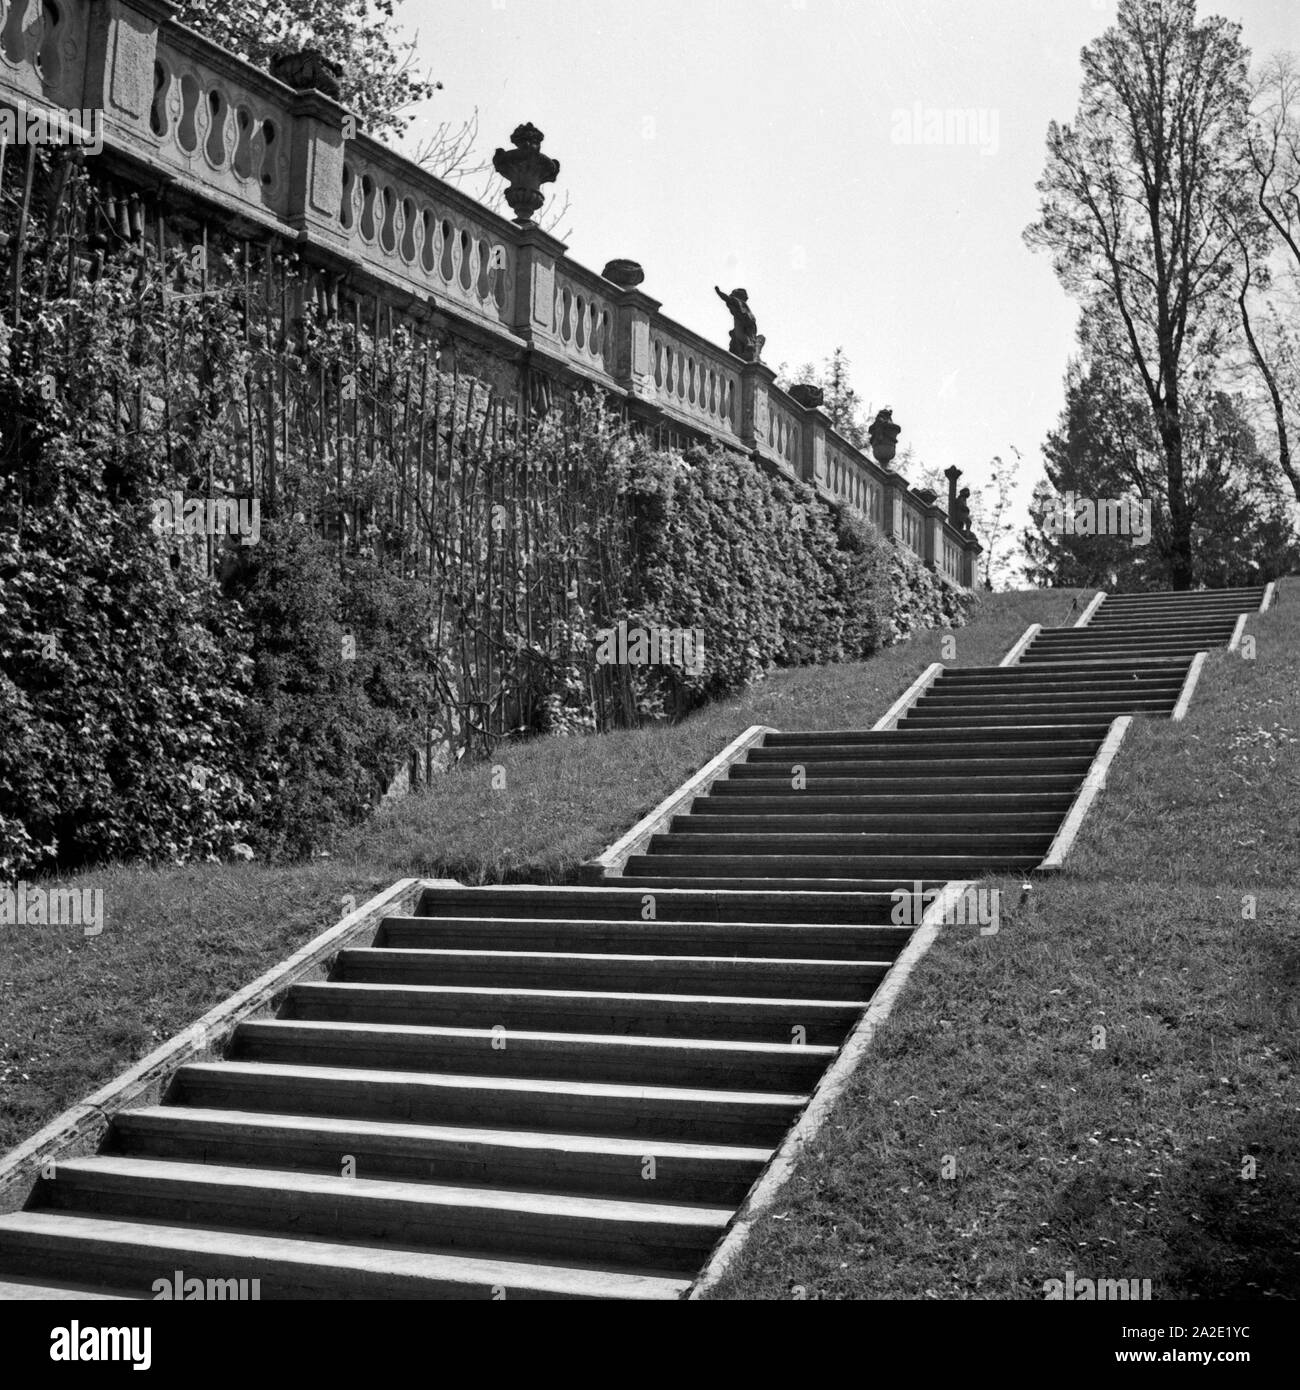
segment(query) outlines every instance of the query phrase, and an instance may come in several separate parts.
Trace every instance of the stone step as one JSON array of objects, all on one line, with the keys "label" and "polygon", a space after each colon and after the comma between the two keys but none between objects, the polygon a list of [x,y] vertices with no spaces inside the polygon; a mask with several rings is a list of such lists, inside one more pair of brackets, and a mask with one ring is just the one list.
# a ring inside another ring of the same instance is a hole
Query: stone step
[{"label": "stone step", "polygon": [[1125,623],[1168,623],[1176,626],[1199,627],[1206,623],[1234,623],[1241,613],[1258,613],[1258,605],[1235,603],[1210,603],[1196,606],[1182,605],[1113,605],[1104,602],[1087,624],[1071,631],[1085,632],[1092,627],[1111,627]]},{"label": "stone step", "polygon": [[1230,603],[1251,600],[1257,605],[1262,598],[1265,586],[1245,586],[1240,588],[1210,589],[1169,592],[1128,593],[1107,595],[1099,609],[1155,604],[1193,604]]},{"label": "stone step", "polygon": [[[379,948],[349,948],[339,953],[333,978],[347,981],[479,985],[694,994],[768,994],[779,997],[858,998],[877,983],[888,968],[889,960],[878,961],[747,957],[472,951],[402,950]],[[671,856],[657,856],[654,871],[676,876]]]},{"label": "stone step", "polygon": [[[1106,722],[1124,714],[1163,714],[1173,709],[1177,699],[1170,695],[1154,699],[1135,697],[1114,697],[1094,702],[1059,699],[1055,702],[1023,702],[1015,698],[999,702],[983,698],[953,701],[918,702],[908,714],[909,721],[924,717],[943,719],[977,720],[981,717],[998,718],[1013,715],[1022,716],[1022,721],[1048,728],[1058,719],[1069,719],[1085,711]],[[1084,756],[1091,759],[1102,741],[1099,736]],[[1058,752],[1054,745],[1043,743],[1042,747]],[[1015,727],[1014,722],[1004,727]]]},{"label": "stone step", "polygon": [[1220,617],[1209,617],[1201,619],[1173,619],[1161,617],[1113,616],[1108,619],[1098,614],[1087,627],[1067,630],[1079,634],[1087,633],[1112,632],[1158,636],[1168,634],[1184,636],[1226,632],[1231,635],[1239,615],[1230,613]]},{"label": "stone step", "polygon": [[[1022,740],[986,739],[977,734],[968,740],[922,744],[907,740],[892,748],[874,745],[840,744],[789,745],[780,748],[751,750],[744,765],[788,767],[799,765],[815,767],[828,763],[898,761],[923,761],[940,763],[960,768],[973,757],[1036,757],[1048,750],[1053,756],[1094,756],[1101,739],[1097,737],[1080,739],[1061,738],[1050,742],[1044,737]],[[937,702],[942,708],[954,701],[964,706],[972,702],[966,696],[942,697]],[[927,694],[914,709],[935,699]]]},{"label": "stone step", "polygon": [[1145,656],[1154,653],[1178,653],[1211,649],[1227,642],[1195,637],[1176,637],[1154,640],[1137,637],[1114,637],[1116,638],[1064,639],[1054,642],[1034,641],[1022,656],[1021,661],[1031,653],[1054,656],[1087,655]]},{"label": "stone step", "polygon": [[1086,632],[1089,628],[1118,623],[1174,623],[1181,627],[1207,627],[1217,623],[1234,623],[1239,612],[1244,612],[1240,603],[1231,603],[1225,606],[1199,607],[1171,613],[1155,613],[1148,609],[1129,609],[1102,605],[1084,627],[1050,628],[1055,632]]},{"label": "stone step", "polygon": [[[945,794],[915,794],[907,796],[821,796],[787,791],[785,795],[768,797],[752,795],[708,796],[695,799],[690,816],[726,818],[772,815],[794,818],[840,817],[869,819],[895,825],[914,817],[919,823],[937,820],[947,823],[953,799]],[[957,825],[985,816],[1013,819],[1022,816],[1041,816],[1050,821],[1069,808],[1073,797],[1070,791],[1039,793],[994,793],[981,799],[976,809],[965,807],[953,813],[951,823]]]},{"label": "stone step", "polygon": [[[1118,655],[1060,653],[1055,655],[1047,654],[1039,659],[1043,661],[1050,655],[1050,666],[1041,665],[1032,672],[1055,680],[1098,672],[1117,673],[1126,677],[1154,672],[1166,673],[1172,665],[1185,673],[1195,652],[1193,651],[1163,655],[1140,653]],[[1032,644],[1022,656],[1018,665],[1001,669],[1003,677],[1010,672],[1027,672],[1023,658],[1033,649]]]},{"label": "stone step", "polygon": [[[1049,668],[1056,669],[1062,661],[1062,653],[1031,648],[1022,655],[1022,667]],[[1195,643],[1191,643],[1176,650],[1189,661],[1199,652],[1214,649]]]},{"label": "stone step", "polygon": [[568,1081],[555,1081],[222,1061],[188,1064],[179,1069],[166,1102],[196,1107],[416,1123],[452,1124],[515,1130],[612,1135],[701,1143],[769,1146],[779,1142],[808,1099],[807,1095]]},{"label": "stone step", "polygon": [[819,832],[771,833],[751,832],[746,828],[719,833],[703,829],[654,835],[649,846],[649,855],[793,856],[840,856],[985,855],[1046,853],[1055,829],[1023,833],[1001,832],[931,832],[879,833]]},{"label": "stone step", "polygon": [[[1167,660],[1144,660],[1135,664],[1129,661],[1113,662],[1096,661],[1075,663],[1078,668],[1074,675],[1081,682],[1128,681],[1137,678],[1157,680],[1171,680],[1185,674],[1188,662],[1181,659]],[[940,675],[936,684],[975,684],[1025,680],[1048,681],[1066,679],[1062,672],[1026,672],[1018,665],[1001,667],[967,667],[949,668]]]},{"label": "stone step", "polygon": [[503,1024],[481,1028],[271,1019],[245,1022],[236,1029],[227,1055],[233,1060],[399,1071],[446,1072],[468,1075],[632,1083],[649,1080],[662,1085],[753,1091],[810,1091],[835,1054],[836,1048],[776,1043],[509,1030]]},{"label": "stone step", "polygon": [[[949,769],[959,768],[962,774],[1005,775],[1064,773],[1085,773],[1092,762],[1092,753],[1057,756],[1048,748],[1030,755],[1019,753],[1002,758],[976,755],[957,763],[951,761],[944,765]],[[924,781],[937,775],[934,765],[925,761],[852,759],[809,763],[807,777],[810,785],[814,776],[823,781],[844,778],[865,779],[878,769],[894,781]],[[733,784],[752,779],[771,779],[774,764],[766,763],[733,765],[728,781]],[[1015,719],[989,717],[989,723],[1016,723]],[[955,722],[979,724],[977,716]],[[917,717],[909,713],[909,722]],[[789,785],[790,777],[783,779]]]},{"label": "stone step", "polygon": [[1161,639],[1151,639],[1140,637],[1094,637],[1071,639],[1063,638],[1057,641],[1043,641],[1037,638],[1022,655],[1021,662],[1031,653],[1052,655],[1057,658],[1072,656],[1149,656],[1153,654],[1181,654],[1187,651],[1195,652],[1224,644],[1197,637],[1172,637]]},{"label": "stone step", "polygon": [[1090,626],[1103,622],[1110,623],[1126,621],[1153,621],[1162,620],[1178,624],[1198,625],[1234,620],[1238,612],[1251,610],[1234,601],[1230,603],[1160,611],[1149,608],[1104,605],[1094,613]]},{"label": "stone step", "polygon": [[978,696],[999,699],[1008,697],[1046,699],[1065,694],[1093,697],[1111,695],[1179,693],[1185,678],[1185,672],[1157,679],[1150,679],[1136,674],[1125,678],[1109,677],[1104,680],[1068,679],[1058,678],[1050,672],[1041,672],[1026,668],[1012,667],[1007,679],[995,682],[966,683],[958,681],[939,680],[925,693],[926,697],[937,696],[949,698]]},{"label": "stone step", "polygon": [[519,1192],[504,1188],[414,1183],[126,1157],[97,1156],[60,1163],[57,1180],[38,1183],[33,1209],[176,1224],[182,1222],[279,1234],[286,1228],[301,1236],[360,1241],[370,1245],[391,1243],[443,1253],[489,1254],[507,1258],[577,1259],[635,1271],[695,1273],[733,1214],[729,1208],[553,1193]]},{"label": "stone step", "polygon": [[[909,713],[907,721],[920,727],[938,727],[946,725],[953,727],[976,727],[987,722],[1005,726],[1030,725],[1050,726],[1053,720],[1053,713],[1030,709],[1018,712],[959,714],[950,712],[934,713]],[[1114,712],[1104,712],[1107,721],[1127,712],[1131,712],[1131,706],[1117,707]],[[1021,765],[1035,770],[1050,760],[1044,759]],[[1068,769],[1077,772],[1086,772],[1090,760],[1085,760],[1083,769],[1073,766]],[[1059,760],[1068,765],[1072,760]]]},{"label": "stone step", "polygon": [[792,797],[806,797],[809,805],[851,800],[864,805],[871,797],[893,799],[914,804],[921,795],[950,800],[955,795],[984,797],[1001,794],[1022,795],[1073,793],[1082,780],[1078,770],[1063,773],[983,775],[959,777],[937,775],[929,778],[833,778],[818,774],[808,776],[805,790],[793,792],[790,777],[748,778],[715,783],[706,799],[710,804],[761,798],[765,803],[775,799],[785,801]]},{"label": "stone step", "polygon": [[[1086,715],[1103,715],[1112,709],[1127,710],[1164,709],[1176,703],[1177,692],[1153,694],[1139,690],[1121,694],[1092,695],[1084,693],[1035,696],[1016,693],[1001,699],[983,694],[973,695],[926,695],[908,713],[950,712],[957,714],[1027,712],[1059,714],[1063,716]],[[1019,752],[1018,756],[1034,756],[1046,749],[1057,755],[1070,753],[1092,756],[1101,740],[1064,740],[1050,744],[1046,740],[1018,745],[1021,750],[1035,749],[1030,753]]]},{"label": "stone step", "polygon": [[1257,603],[1262,597],[1265,586],[1245,586],[1231,588],[1178,591],[1156,591],[1108,595],[1099,608],[1116,608],[1145,605],[1208,605],[1218,603],[1240,603],[1247,600]]},{"label": "stone step", "polygon": [[[799,1035],[812,1045],[838,1045],[867,1004],[867,1000],[777,999],[758,996],[725,996],[481,988],[309,981],[291,988],[280,1017],[320,1020],[516,1028],[631,1035],[671,1036],[788,1043]],[[911,928],[890,926],[881,930],[910,934]]]},{"label": "stone step", "polygon": [[[1069,804],[1066,799],[1060,809],[1042,812],[1006,812],[960,809],[947,813],[938,809],[929,812],[840,814],[796,813],[793,809],[787,814],[717,814],[693,811],[673,818],[670,831],[674,834],[731,834],[750,829],[759,834],[809,834],[843,833],[866,834],[874,832],[933,834],[968,832],[983,833],[1007,832],[1027,834],[1035,832],[1055,833]],[[697,806],[709,807],[708,797],[696,802]],[[743,799],[734,799],[737,806],[745,806]]]},{"label": "stone step", "polygon": [[[1172,645],[1190,644],[1213,639],[1226,629],[1220,626],[1204,627],[1167,627],[1161,631],[1130,630],[1126,625],[1111,625],[1037,634],[1030,647],[1122,648],[1142,650],[1159,654]],[[1229,636],[1235,623],[1225,626]]]},{"label": "stone step", "polygon": [[1105,627],[1141,626],[1153,629],[1198,630],[1232,625],[1239,614],[1239,605],[1232,605],[1222,610],[1192,611],[1180,613],[1154,613],[1148,610],[1124,611],[1113,609],[1109,613],[1097,610],[1089,624],[1081,627],[1050,628],[1042,631],[1077,633],[1092,631]]},{"label": "stone step", "polygon": [[1087,684],[1070,681],[1036,681],[1029,679],[1011,680],[996,685],[950,686],[940,681],[925,693],[922,699],[948,702],[967,701],[1000,702],[1006,700],[1047,703],[1065,698],[1074,701],[1101,701],[1117,698],[1157,698],[1180,693],[1186,675],[1166,681],[1154,682],[1135,679],[1097,684]]},{"label": "stone step", "polygon": [[603,1270],[586,1265],[517,1261],[295,1238],[269,1234],[25,1211],[0,1216],[0,1271],[16,1266],[70,1279],[84,1279],[90,1270],[106,1283],[136,1289],[139,1297],[154,1297],[155,1280],[171,1281],[172,1271],[182,1270],[186,1278],[259,1280],[261,1299],[561,1299],[565,1298],[651,1300],[683,1297],[690,1279]]},{"label": "stone step", "polygon": [[282,1168],[339,1175],[349,1155],[356,1177],[458,1183],[632,1198],[738,1205],[771,1155],[771,1148],[655,1141],[653,1177],[647,1178],[645,1141],[596,1135],[531,1133],[484,1128],[411,1124],[153,1105],[117,1116],[107,1152],[140,1158],[198,1161],[232,1167]]},{"label": "stone step", "polygon": [[[800,891],[814,889],[827,894],[849,895],[861,892],[865,883],[880,883],[882,880],[863,880],[859,878],[798,877],[794,876],[723,876],[693,875],[686,877],[671,875],[639,874],[619,877],[611,876],[611,880],[648,892],[688,883],[703,887],[722,889],[732,888],[775,893]],[[896,876],[888,881],[895,889],[900,888],[912,892],[915,877]],[[924,891],[938,891],[948,881],[946,877],[923,883]]]},{"label": "stone step", "polygon": [[[516,886],[496,886],[488,888],[427,889],[420,897],[417,914],[426,917],[556,918],[564,919],[645,920],[643,894],[629,887],[591,887],[539,888]],[[874,920],[869,915],[880,903],[869,894],[857,901],[811,893],[773,900],[764,893],[739,890],[718,891],[697,887],[663,891],[655,898],[655,917],[661,921],[860,922]]]},{"label": "stone step", "polygon": [[1043,859],[1041,854],[1007,852],[984,855],[926,854],[920,851],[914,854],[856,856],[850,855],[730,855],[662,854],[631,856],[625,869],[628,876],[657,875],[676,878],[711,877],[783,877],[856,879],[895,876],[899,881],[978,878],[993,868],[1033,868]]},{"label": "stone step", "polygon": [[516,919],[501,921],[456,918],[390,917],[382,920],[373,945],[380,947],[466,950],[484,946],[496,950],[670,955],[674,954],[813,958],[822,955],[838,959],[880,959],[896,953],[906,944],[907,932],[881,925],[691,922]]},{"label": "stone step", "polygon": [[[897,729],[880,731],[828,731],[800,734],[768,735],[763,745],[763,749],[839,747],[880,747],[892,749],[946,742],[940,732]],[[1019,735],[1013,731],[991,729],[962,740],[963,747],[1003,745],[1010,743],[1030,743],[1044,739],[1061,737],[1056,732]],[[1010,679],[1006,684],[1008,689],[1019,689],[1022,684]],[[1182,676],[1168,684],[1175,689],[1181,688]],[[941,680],[930,689],[937,691],[945,689],[945,682]],[[1133,682],[1115,688],[1126,691],[1132,688]],[[1072,684],[1060,683],[1063,689],[1071,690],[1077,688]]]}]

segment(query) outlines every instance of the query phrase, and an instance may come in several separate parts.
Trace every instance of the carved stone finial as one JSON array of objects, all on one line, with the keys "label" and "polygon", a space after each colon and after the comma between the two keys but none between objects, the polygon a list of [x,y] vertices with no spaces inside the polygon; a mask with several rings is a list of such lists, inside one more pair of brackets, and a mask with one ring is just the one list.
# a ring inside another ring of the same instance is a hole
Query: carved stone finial
[{"label": "carved stone finial", "polygon": [[895,456],[897,443],[902,428],[893,422],[891,408],[885,408],[877,413],[869,428],[868,437],[872,453],[878,463],[884,466],[889,464]]},{"label": "carved stone finial", "polygon": [[277,53],[271,57],[270,71],[273,76],[298,91],[316,90],[336,101],[341,99],[340,79],[344,71],[343,67],[315,48],[306,48],[299,51]]},{"label": "carved stone finial", "polygon": [[788,393],[797,403],[807,409],[822,407],[824,403],[824,388],[811,383],[800,383],[791,386]]},{"label": "carved stone finial", "polygon": [[962,474],[962,470],[954,465],[944,470],[944,475],[948,480],[948,505],[947,509],[950,520],[954,515],[956,509],[957,489],[957,484]]},{"label": "carved stone finial", "polygon": [[645,280],[645,273],[640,263],[627,259],[615,259],[608,262],[602,272],[603,277],[625,289],[631,289],[640,285]]},{"label": "carved stone finial", "polygon": [[729,349],[732,354],[747,362],[758,362],[766,337],[757,334],[756,318],[749,307],[747,290],[739,287],[728,294],[715,285],[715,291],[727,306],[733,317],[733,327],[730,335]]},{"label": "carved stone finial", "polygon": [[516,224],[523,226],[532,225],[533,215],[544,205],[545,197],[541,191],[541,184],[555,182],[560,172],[560,162],[540,152],[544,134],[529,122],[516,127],[511,136],[513,150],[496,149],[493,158],[494,170],[509,182],[504,196],[515,214]]}]

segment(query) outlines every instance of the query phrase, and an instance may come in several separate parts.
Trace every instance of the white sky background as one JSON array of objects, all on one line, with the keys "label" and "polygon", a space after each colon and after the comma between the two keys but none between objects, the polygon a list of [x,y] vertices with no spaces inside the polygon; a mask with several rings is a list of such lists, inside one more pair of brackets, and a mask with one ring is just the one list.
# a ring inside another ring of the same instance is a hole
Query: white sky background
[{"label": "white sky background", "polygon": [[[597,272],[613,257],[630,257],[645,266],[645,285],[669,316],[725,346],[731,318],[712,288],[747,287],[770,365],[819,362],[841,344],[852,362],[851,379],[871,411],[889,405],[922,464],[963,467],[973,488],[986,481],[987,462],[1014,443],[1025,457],[1022,501],[1041,474],[1041,444],[1058,416],[1076,316],[1045,255],[1030,253],[1020,234],[1034,216],[1048,120],[1074,118],[1080,79],[1078,51],[1115,18],[1114,0],[536,0],[404,0],[398,17],[419,39],[419,60],[446,88],[420,109],[413,142],[440,120],[460,121],[478,109],[484,156],[527,119],[546,132],[544,150],[560,160],[571,256]],[[1300,0],[1200,0],[1198,11],[1235,19],[1257,58],[1282,48],[1300,49]],[[916,145],[896,141],[896,116],[920,107],[981,111],[987,153],[976,144]]]}]

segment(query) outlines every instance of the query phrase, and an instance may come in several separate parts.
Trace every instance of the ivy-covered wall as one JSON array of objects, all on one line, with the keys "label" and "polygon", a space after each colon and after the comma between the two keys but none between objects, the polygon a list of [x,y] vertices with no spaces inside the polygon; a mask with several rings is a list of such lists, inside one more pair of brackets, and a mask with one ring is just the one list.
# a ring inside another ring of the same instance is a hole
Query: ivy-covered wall
[{"label": "ivy-covered wall", "polygon": [[[8,877],[113,859],[186,860],[251,848],[270,857],[309,853],[337,827],[362,817],[417,750],[429,763],[488,754],[502,739],[590,731],[683,714],[782,665],[858,659],[920,627],[957,624],[970,600],[846,511],[725,451],[659,452],[601,400],[548,397],[530,382],[485,381],[464,347],[382,306],[327,292],[289,257],[210,228],[198,230],[123,216],[120,196],[43,157],[35,197],[0,199],[0,228],[24,257],[0,286],[0,872]],[[699,660],[683,666],[601,661],[601,634],[617,628],[699,633]],[[216,500],[257,516],[255,535],[213,534],[205,508]]]}]

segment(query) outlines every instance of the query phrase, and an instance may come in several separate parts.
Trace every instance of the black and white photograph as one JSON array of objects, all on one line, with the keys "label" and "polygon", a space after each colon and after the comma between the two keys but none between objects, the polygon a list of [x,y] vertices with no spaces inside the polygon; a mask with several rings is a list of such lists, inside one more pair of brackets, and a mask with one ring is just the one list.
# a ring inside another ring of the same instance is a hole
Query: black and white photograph
[{"label": "black and white photograph", "polygon": [[856,1303],[841,1331],[916,1372],[1134,1374],[1133,1364],[1279,1372],[1300,1287],[1300,8],[1273,0],[0,0],[0,1335],[13,1379],[89,1372],[375,1374],[381,1345],[408,1365],[457,1326],[411,1303],[586,1301],[579,1367],[610,1373],[621,1337],[666,1329],[647,1302]]}]

